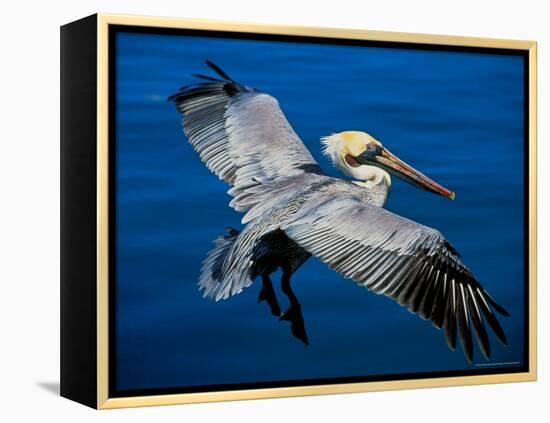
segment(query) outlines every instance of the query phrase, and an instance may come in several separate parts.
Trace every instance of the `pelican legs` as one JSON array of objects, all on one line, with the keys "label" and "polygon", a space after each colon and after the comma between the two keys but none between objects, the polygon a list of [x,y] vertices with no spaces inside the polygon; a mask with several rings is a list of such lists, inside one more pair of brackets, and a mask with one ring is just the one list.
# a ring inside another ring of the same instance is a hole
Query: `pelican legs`
[{"label": "pelican legs", "polygon": [[290,304],[289,308],[285,312],[281,314],[281,310],[269,275],[262,275],[262,286],[258,298],[258,303],[265,301],[268,305],[273,316],[278,316],[280,321],[288,321],[291,325],[291,332],[293,336],[301,341],[306,345],[309,345],[303,317],[300,304],[290,285],[290,281],[291,273],[284,271],[281,280],[281,289],[288,299]]},{"label": "pelican legs", "polygon": [[282,314],[279,320],[282,321],[289,321],[291,325],[291,331],[294,337],[302,341],[307,346],[309,343],[306,331],[303,317],[300,304],[296,296],[291,287],[290,282],[291,273],[284,270],[281,280],[281,288],[283,292],[288,297],[290,304],[289,308]]},{"label": "pelican legs", "polygon": [[281,310],[273,288],[272,282],[269,275],[262,275],[262,287],[258,299],[258,303],[266,301],[270,309],[273,316],[281,316]]}]

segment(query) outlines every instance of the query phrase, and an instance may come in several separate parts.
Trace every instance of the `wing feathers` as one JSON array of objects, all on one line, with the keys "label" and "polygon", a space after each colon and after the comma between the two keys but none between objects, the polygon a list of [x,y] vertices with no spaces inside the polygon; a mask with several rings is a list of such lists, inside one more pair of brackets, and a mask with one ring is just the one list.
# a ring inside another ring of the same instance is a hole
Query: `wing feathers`
[{"label": "wing feathers", "polygon": [[234,82],[232,78],[227,75],[224,71],[212,62],[210,60],[206,60],[205,63],[212,69],[217,73],[225,80],[229,81]]},{"label": "wing feathers", "polygon": [[507,345],[507,340],[504,332],[501,326],[488,304],[487,304],[485,296],[482,294],[479,288],[476,291],[476,298],[479,298],[478,304],[480,305],[484,315],[487,322],[491,327],[498,339],[502,344]]},{"label": "wing feathers", "polygon": [[308,212],[288,222],[282,228],[290,238],[334,269],[375,293],[386,295],[422,318],[431,321],[435,327],[442,329],[449,348],[455,349],[458,335],[465,357],[472,362],[474,354],[472,331],[483,354],[489,358],[491,353],[486,325],[490,327],[501,342],[507,342],[503,331],[492,310],[505,314],[505,310],[492,299],[462,263],[457,253],[439,232],[395,215],[383,209],[362,203],[360,199],[333,196],[331,200],[322,202]]},{"label": "wing feathers", "polygon": [[174,102],[181,115],[184,132],[190,143],[207,167],[222,180],[231,185],[230,194],[234,197],[230,205],[238,211],[245,212],[260,203],[250,189],[267,182],[296,176],[305,173],[323,174],[318,165],[290,125],[279,106],[275,98],[235,82],[226,72],[210,61],[205,62],[220,78],[200,74],[196,75],[202,82],[182,87],[176,94],[170,96],[168,100]]},{"label": "wing feathers", "polygon": [[459,287],[458,294],[458,310],[457,314],[460,338],[463,350],[465,355],[470,362],[474,361],[473,360],[473,347],[471,334],[471,330],[469,325],[469,321],[467,301],[467,293],[465,293],[463,284],[459,282],[458,287]]},{"label": "wing feathers", "polygon": [[441,280],[439,284],[436,295],[434,299],[433,305],[430,316],[435,327],[440,328],[442,327],[443,323],[445,308],[446,301],[445,301],[448,290],[448,284],[447,280],[448,276],[443,269],[442,276]]},{"label": "wing feathers", "polygon": [[490,347],[489,338],[484,326],[481,313],[478,305],[471,285],[468,285],[469,309],[471,318],[476,336],[479,345],[482,352],[486,358],[489,358],[491,354]]},{"label": "wing feathers", "polygon": [[453,350],[456,348],[456,298],[456,284],[453,278],[450,283],[448,296],[446,301],[445,310],[445,315],[443,323],[443,328],[448,346]]}]

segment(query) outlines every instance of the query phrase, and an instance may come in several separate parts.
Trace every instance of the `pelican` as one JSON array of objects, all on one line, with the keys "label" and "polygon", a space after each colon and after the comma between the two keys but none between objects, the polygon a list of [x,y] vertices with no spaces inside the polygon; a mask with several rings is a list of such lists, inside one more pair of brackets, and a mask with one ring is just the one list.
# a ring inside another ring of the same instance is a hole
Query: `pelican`
[{"label": "pelican", "polygon": [[[258,300],[267,302],[273,314],[291,322],[292,333],[307,345],[308,341],[299,303],[291,287],[291,277],[309,257],[314,256],[345,277],[376,294],[383,294],[443,331],[448,346],[455,351],[458,335],[466,360],[473,362],[473,332],[483,355],[489,360],[491,353],[487,324],[502,344],[507,345],[507,339],[495,313],[507,316],[507,311],[494,300],[462,262],[458,253],[439,231],[399,216],[383,208],[391,187],[391,175],[432,193],[454,199],[455,193],[432,180],[392,154],[380,141],[363,131],[346,131],[330,135],[321,139],[324,154],[351,180],[328,176],[319,166],[286,119],[276,99],[270,95],[238,83],[211,61],[205,61],[217,76],[194,74],[200,81],[183,87],[168,99],[173,102],[181,115],[184,134],[209,170],[230,186],[231,207],[244,214],[241,231],[232,228],[214,241],[214,246],[203,263],[198,284],[204,295],[217,301],[239,294],[259,277],[263,282]],[[269,276],[278,269],[282,271],[281,288],[291,302],[288,310],[282,314]]]}]

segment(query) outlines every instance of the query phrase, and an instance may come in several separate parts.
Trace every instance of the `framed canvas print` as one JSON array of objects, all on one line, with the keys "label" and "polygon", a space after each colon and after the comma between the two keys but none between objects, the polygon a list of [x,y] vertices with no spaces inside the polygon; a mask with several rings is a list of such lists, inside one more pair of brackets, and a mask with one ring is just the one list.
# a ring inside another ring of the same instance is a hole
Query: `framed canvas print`
[{"label": "framed canvas print", "polygon": [[164,18],[94,15],[61,27],[61,395],[95,408],[105,408],[536,380],[536,42],[332,29],[257,25]]}]

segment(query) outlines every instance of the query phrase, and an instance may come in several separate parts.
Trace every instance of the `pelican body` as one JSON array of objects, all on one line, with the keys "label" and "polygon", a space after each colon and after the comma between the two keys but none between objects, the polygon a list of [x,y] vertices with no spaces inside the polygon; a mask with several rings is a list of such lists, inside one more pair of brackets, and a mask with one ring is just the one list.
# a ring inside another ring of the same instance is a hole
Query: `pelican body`
[{"label": "pelican body", "polygon": [[[332,178],[322,170],[288,122],[274,97],[236,82],[217,66],[206,61],[218,76],[195,75],[204,81],[183,87],[171,97],[181,115],[185,135],[206,166],[223,181],[230,185],[231,207],[244,214],[241,231],[231,228],[215,241],[203,264],[198,284],[204,295],[215,300],[227,299],[241,292],[258,278],[263,281],[259,301],[266,301],[274,315],[291,322],[292,334],[308,345],[308,339],[299,303],[290,285],[291,277],[305,261],[314,256],[345,277],[375,293],[387,296],[442,330],[450,348],[454,350],[458,333],[465,356],[469,361],[473,360],[472,328],[484,357],[488,359],[491,353],[486,323],[504,345],[507,341],[494,311],[507,316],[507,311],[493,299],[462,262],[457,252],[440,232],[392,213],[383,208],[391,187],[391,175],[430,192],[454,199],[455,194],[399,159],[373,137],[362,131],[345,131],[322,138],[323,153],[350,179]],[[282,315],[270,277],[278,269],[282,270],[281,287],[291,306]]]}]

